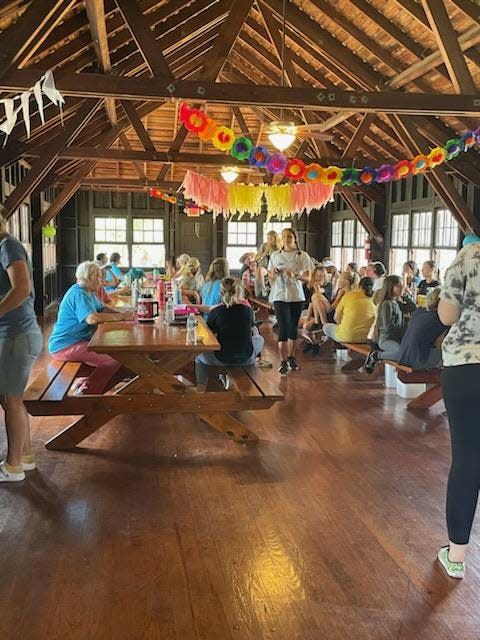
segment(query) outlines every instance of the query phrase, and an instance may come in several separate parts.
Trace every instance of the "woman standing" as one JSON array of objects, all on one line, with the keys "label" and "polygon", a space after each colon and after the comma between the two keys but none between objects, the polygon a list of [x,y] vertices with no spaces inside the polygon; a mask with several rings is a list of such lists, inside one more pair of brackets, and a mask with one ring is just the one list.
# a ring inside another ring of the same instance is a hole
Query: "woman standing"
[{"label": "woman standing", "polygon": [[260,267],[267,268],[269,263],[270,257],[273,253],[281,249],[281,244],[280,239],[277,233],[273,229],[267,233],[267,237],[266,241],[260,246],[254,259]]},{"label": "woman standing", "polygon": [[285,376],[291,370],[298,370],[299,367],[294,354],[296,345],[298,324],[305,299],[303,284],[309,282],[311,275],[311,268],[312,262],[307,253],[300,250],[294,229],[283,229],[282,234],[283,248],[273,253],[270,258],[268,269],[271,288],[269,300],[273,302],[278,323],[279,331],[278,343],[281,362],[279,369],[280,375]]},{"label": "woman standing", "polygon": [[448,270],[438,309],[440,321],[451,328],[442,345],[443,362],[444,366],[442,383],[444,399],[450,426],[452,450],[452,461],[448,480],[446,514],[449,539],[449,545],[441,548],[438,554],[438,559],[449,576],[463,579],[465,571],[465,560],[480,487],[480,435],[478,411],[478,404],[480,373],[480,240],[467,245],[461,250]]},{"label": "woman standing", "polygon": [[3,206],[0,210],[0,389],[1,404],[4,409],[8,443],[8,451],[6,460],[0,463],[0,482],[10,482],[21,481],[26,477],[24,472],[36,468],[31,451],[30,428],[29,417],[23,403],[23,394],[26,387],[33,363],[42,350],[42,336],[35,317],[31,262],[22,244],[7,233],[7,228]]}]

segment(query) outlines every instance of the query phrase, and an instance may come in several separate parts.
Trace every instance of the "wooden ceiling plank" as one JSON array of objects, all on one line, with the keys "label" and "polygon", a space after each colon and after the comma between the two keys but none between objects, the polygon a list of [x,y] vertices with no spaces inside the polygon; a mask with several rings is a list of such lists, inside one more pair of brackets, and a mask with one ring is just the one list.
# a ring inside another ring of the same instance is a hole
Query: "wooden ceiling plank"
[{"label": "wooden ceiling plank", "polygon": [[155,152],[156,150],[154,145],[148,132],[145,128],[141,119],[132,103],[128,101],[122,101],[121,103],[124,110],[141,143],[146,151]]},{"label": "wooden ceiling plank", "polygon": [[458,38],[449,17],[444,3],[437,0],[421,0],[423,8],[428,19],[433,33],[452,82],[457,93],[462,94],[476,93],[476,87],[462,52],[458,43]]},{"label": "wooden ceiling plank", "polygon": [[7,218],[11,216],[20,205],[33,191],[53,167],[57,160],[59,152],[71,142],[82,128],[86,126],[100,104],[98,100],[88,100],[85,104],[70,121],[61,134],[53,140],[45,154],[33,163],[31,169],[6,199],[4,203]]},{"label": "wooden ceiling plank", "polygon": [[367,114],[369,113],[363,115],[361,120],[356,129],[355,132],[348,142],[342,154],[342,158],[351,156],[355,156],[355,154],[365,137],[372,124],[376,121],[376,114]]},{"label": "wooden ceiling plank", "polygon": [[154,35],[150,29],[149,22],[146,17],[142,12],[136,0],[116,0],[119,9],[153,77],[154,76],[169,76],[173,78],[173,74],[167,62],[163,53],[159,48]]},{"label": "wooden ceiling plank", "polygon": [[[85,0],[85,4],[94,48],[101,70],[106,74],[111,71],[111,65],[108,40],[105,17],[104,0]],[[105,97],[105,107],[110,123],[114,126],[117,122],[115,99],[110,97]]]},{"label": "wooden ceiling plank", "polygon": [[480,23],[480,4],[477,2],[472,2],[472,0],[451,0],[451,2],[459,8],[467,17],[472,19],[476,23]]},{"label": "wooden ceiling plank", "polygon": [[21,66],[38,48],[49,34],[53,27],[52,22],[52,17],[60,19],[73,3],[62,0],[43,0],[39,2],[32,2],[28,8],[20,17],[14,25],[0,33],[0,76],[4,74],[9,68]]}]

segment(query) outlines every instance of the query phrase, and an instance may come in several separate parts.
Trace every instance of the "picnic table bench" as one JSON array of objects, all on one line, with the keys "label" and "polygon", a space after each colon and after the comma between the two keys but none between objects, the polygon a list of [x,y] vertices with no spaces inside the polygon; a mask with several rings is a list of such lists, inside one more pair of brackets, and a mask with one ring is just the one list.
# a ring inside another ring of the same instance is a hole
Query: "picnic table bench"
[{"label": "picnic table bench", "polygon": [[200,419],[237,442],[255,441],[259,439],[231,412],[268,409],[276,402],[284,399],[271,374],[254,366],[228,368],[230,387],[215,390],[202,386],[178,373],[201,352],[219,350],[219,343],[201,318],[198,327],[199,341],[196,345],[186,345],[186,328],[166,325],[162,320],[145,326],[132,322],[107,323],[99,325],[88,348],[99,353],[108,353],[134,374],[133,378],[113,392],[99,395],[72,395],[71,388],[83,365],[75,362],[59,362],[52,359],[33,381],[25,393],[25,404],[28,412],[33,416],[75,415],[80,417],[46,443],[48,449],[71,449],[119,414],[161,414],[190,413],[197,414]]}]

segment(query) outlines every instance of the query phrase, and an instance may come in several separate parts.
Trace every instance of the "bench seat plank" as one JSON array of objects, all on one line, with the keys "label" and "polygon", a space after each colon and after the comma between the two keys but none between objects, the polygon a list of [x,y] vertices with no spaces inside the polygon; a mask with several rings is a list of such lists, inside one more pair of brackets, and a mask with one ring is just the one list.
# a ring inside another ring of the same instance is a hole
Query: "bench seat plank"
[{"label": "bench seat plank", "polygon": [[267,371],[255,366],[248,367],[244,367],[244,370],[256,385],[262,393],[264,397],[277,401],[278,400],[283,400],[284,396],[277,383],[277,376],[274,375],[272,370]]},{"label": "bench seat plank", "polygon": [[240,394],[245,397],[264,397],[262,392],[248,374],[246,370],[240,367],[231,367],[227,369],[228,376],[230,376]]},{"label": "bench seat plank", "polygon": [[24,401],[33,401],[41,399],[44,394],[48,389],[63,367],[65,363],[57,360],[51,359],[48,364],[27,388],[24,395]]},{"label": "bench seat plank", "polygon": [[65,362],[63,366],[58,374],[42,398],[42,401],[60,401],[64,399],[77,375],[82,363],[74,362]]}]

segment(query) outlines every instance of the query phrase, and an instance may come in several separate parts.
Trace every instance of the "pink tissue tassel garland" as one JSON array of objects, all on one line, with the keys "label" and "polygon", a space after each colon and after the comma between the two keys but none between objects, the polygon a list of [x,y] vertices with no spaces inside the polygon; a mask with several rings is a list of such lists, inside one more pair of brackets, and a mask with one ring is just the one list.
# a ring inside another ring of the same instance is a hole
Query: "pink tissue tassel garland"
[{"label": "pink tissue tassel garland", "polygon": [[[227,217],[230,213],[230,205],[228,193],[228,185],[223,182],[206,177],[193,172],[187,171],[182,184],[185,198],[193,200],[208,207],[213,212],[214,216],[223,215]],[[301,215],[305,209],[308,213],[313,209],[319,209],[326,205],[333,198],[334,185],[324,185],[320,183],[296,183],[288,185],[291,191],[292,211],[289,213]],[[273,187],[264,184],[264,192]],[[269,214],[275,216],[275,211]]]}]

